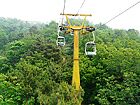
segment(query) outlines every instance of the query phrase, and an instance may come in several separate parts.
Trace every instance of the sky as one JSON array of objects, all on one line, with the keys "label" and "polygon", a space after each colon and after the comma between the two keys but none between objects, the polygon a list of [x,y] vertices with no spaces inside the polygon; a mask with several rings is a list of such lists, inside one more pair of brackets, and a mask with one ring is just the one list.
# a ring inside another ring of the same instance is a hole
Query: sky
[{"label": "sky", "polygon": [[[63,4],[64,0],[0,0],[0,17],[16,18],[19,19],[27,21],[38,21],[47,23],[51,21],[51,20],[60,21],[61,18],[60,13],[62,13],[63,8]],[[93,14],[92,15],[92,17],[86,18],[94,24],[105,23],[113,17],[117,15],[140,0],[85,0],[85,2],[79,13]],[[112,28],[119,29],[136,29],[140,31],[140,3],[134,7],[120,16],[109,23],[107,25]],[[83,1],[84,0],[66,0],[66,6],[65,13],[77,13],[77,12],[81,5]]]}]

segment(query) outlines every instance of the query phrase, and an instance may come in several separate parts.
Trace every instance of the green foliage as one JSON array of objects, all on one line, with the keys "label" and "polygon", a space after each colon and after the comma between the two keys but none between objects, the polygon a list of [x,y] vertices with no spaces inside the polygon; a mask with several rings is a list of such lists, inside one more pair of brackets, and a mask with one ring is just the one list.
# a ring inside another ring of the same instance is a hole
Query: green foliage
[{"label": "green foliage", "polygon": [[[86,35],[80,35],[80,73],[81,83],[82,89],[78,93],[71,85],[72,76],[73,56],[73,36],[70,35],[66,36],[66,46],[62,48],[55,45],[57,36],[57,23],[53,21],[48,24],[34,24],[25,22],[15,19],[10,19],[0,18],[0,74],[0,104],[3,105],[79,105],[80,103],[86,105],[139,105],[140,103],[140,48],[140,37],[139,32],[133,29],[125,30],[112,29],[104,25],[100,24],[96,25],[97,29],[95,33],[97,48],[97,55],[93,57],[87,57],[84,53],[84,49],[85,43],[92,40],[92,36],[91,32]],[[80,24],[82,20],[71,20],[73,23]],[[86,25],[91,23],[87,22],[86,21]]]},{"label": "green foliage", "polygon": [[[2,74],[0,74],[0,104],[3,105],[16,105],[20,104],[22,94],[23,94],[21,90],[21,87],[19,83],[13,84],[15,83],[11,83],[14,82],[15,81],[9,82],[11,81],[7,81],[8,77],[6,75]],[[12,80],[13,78],[13,80],[17,78],[13,77]]]},{"label": "green foliage", "polygon": [[83,93],[81,89],[81,92],[77,92],[73,87],[64,82],[63,82],[61,83],[54,89],[52,91],[50,95],[51,96],[47,96],[43,94],[40,94],[39,97],[40,104],[47,105],[79,105],[82,101],[81,95],[82,96],[83,94],[81,93]]},{"label": "green foliage", "polygon": [[16,19],[4,18],[0,18],[0,46],[1,44],[0,48],[3,48],[5,44],[6,44],[15,40],[22,39],[27,34],[29,29],[31,26],[32,25],[26,22],[21,21]]},{"label": "green foliage", "polygon": [[[138,73],[140,69],[140,56],[139,52],[140,48],[140,43],[137,41],[135,41],[139,39],[138,33],[136,39],[131,39],[127,31],[123,30],[116,30],[112,32],[114,30],[108,29],[101,29],[96,31],[97,51],[97,55],[93,58],[81,57],[81,65],[80,63],[81,71],[81,76],[82,86],[85,91],[84,100],[84,104],[106,105],[137,105],[140,103],[139,96],[140,98],[139,81],[139,73]],[[112,37],[117,36],[114,38]]]}]

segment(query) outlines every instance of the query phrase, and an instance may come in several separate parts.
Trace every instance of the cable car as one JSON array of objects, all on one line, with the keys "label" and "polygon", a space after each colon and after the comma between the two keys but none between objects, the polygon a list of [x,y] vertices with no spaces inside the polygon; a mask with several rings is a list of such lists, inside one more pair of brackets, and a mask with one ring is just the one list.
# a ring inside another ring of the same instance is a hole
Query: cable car
[{"label": "cable car", "polygon": [[93,56],[96,55],[96,43],[93,41],[89,42],[88,41],[85,45],[85,54],[89,56]]},{"label": "cable car", "polygon": [[58,36],[57,40],[56,44],[57,42],[57,46],[64,46],[65,44],[65,38],[62,36]]}]

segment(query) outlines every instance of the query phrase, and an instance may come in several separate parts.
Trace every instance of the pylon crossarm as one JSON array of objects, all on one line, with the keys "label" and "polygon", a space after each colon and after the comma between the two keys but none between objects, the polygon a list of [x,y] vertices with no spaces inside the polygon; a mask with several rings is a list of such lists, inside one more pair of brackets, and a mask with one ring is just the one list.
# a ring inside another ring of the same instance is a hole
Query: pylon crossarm
[{"label": "pylon crossarm", "polygon": [[90,14],[62,14],[62,13],[59,15],[64,15],[67,16],[65,15],[70,16],[93,16]]},{"label": "pylon crossarm", "polygon": [[[78,29],[78,30],[90,28],[95,28],[93,27],[84,26],[84,25],[86,21],[87,16],[93,16],[90,14],[62,14],[62,13],[59,15],[65,15],[66,17],[66,18],[68,25],[64,26],[66,29],[67,27],[67,29],[66,33],[70,33],[71,30]],[[68,16],[84,16],[84,19],[81,25],[77,26],[71,24],[70,19],[69,20]]]},{"label": "pylon crossarm", "polygon": [[92,28],[96,28],[93,26],[84,26],[80,25],[82,26],[64,26],[65,28],[70,29],[83,29]]}]

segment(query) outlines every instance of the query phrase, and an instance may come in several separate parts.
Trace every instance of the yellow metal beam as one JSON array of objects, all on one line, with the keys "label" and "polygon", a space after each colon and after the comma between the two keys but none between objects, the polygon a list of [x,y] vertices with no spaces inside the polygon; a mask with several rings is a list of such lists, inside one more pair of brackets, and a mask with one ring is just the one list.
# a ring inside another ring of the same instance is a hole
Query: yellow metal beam
[{"label": "yellow metal beam", "polygon": [[62,13],[59,15],[64,15],[67,16],[65,15],[70,16],[93,16],[90,14],[62,14]]},{"label": "yellow metal beam", "polygon": [[74,57],[73,70],[72,84],[74,87],[75,85],[76,90],[79,90],[80,88],[80,79],[79,66],[79,37],[78,32],[79,34],[79,29],[74,29]]},{"label": "yellow metal beam", "polygon": [[69,19],[67,15],[66,14],[66,19],[69,25],[70,27],[71,25],[70,20]]}]

